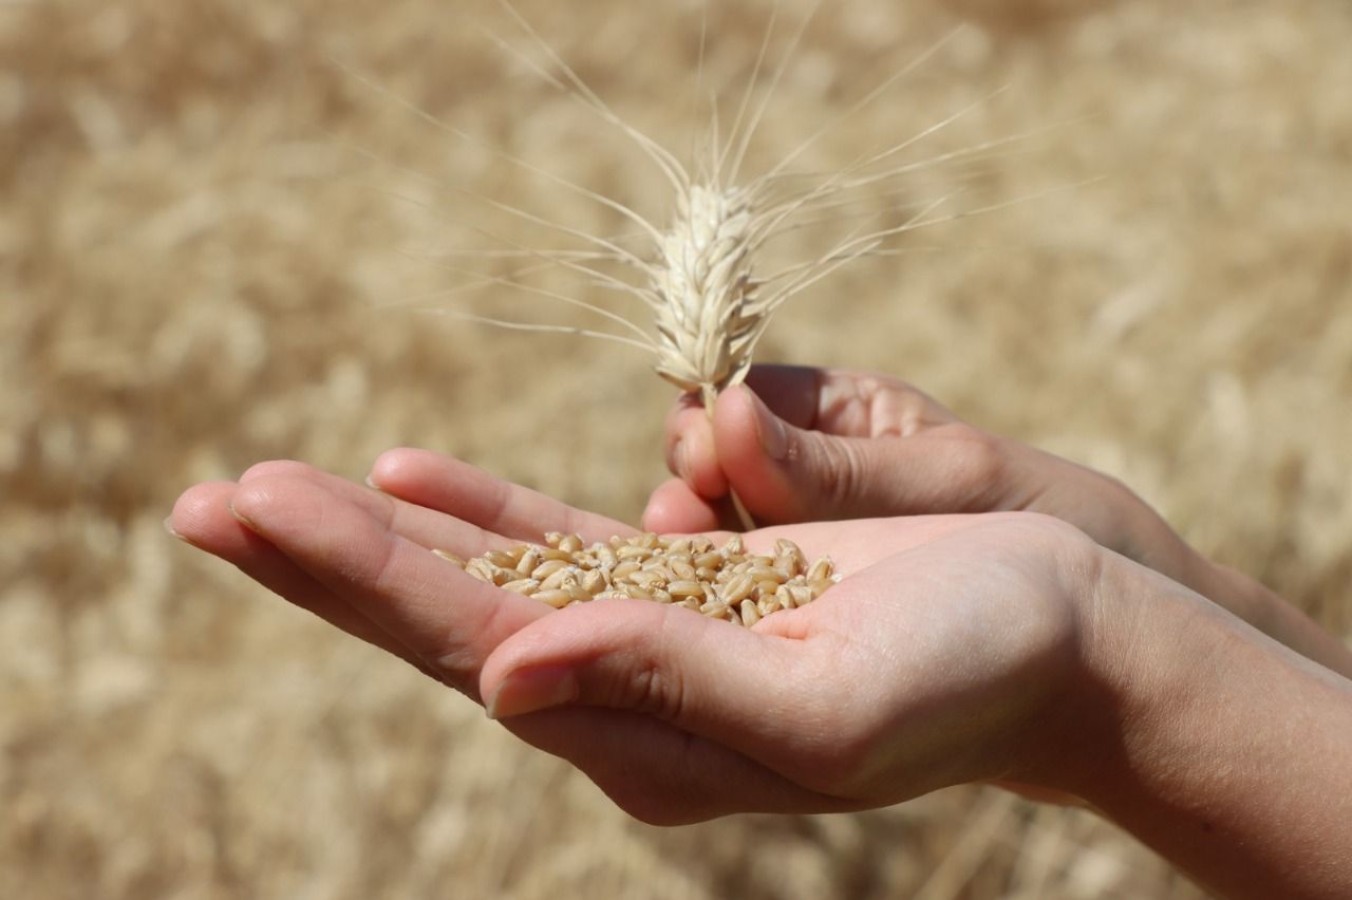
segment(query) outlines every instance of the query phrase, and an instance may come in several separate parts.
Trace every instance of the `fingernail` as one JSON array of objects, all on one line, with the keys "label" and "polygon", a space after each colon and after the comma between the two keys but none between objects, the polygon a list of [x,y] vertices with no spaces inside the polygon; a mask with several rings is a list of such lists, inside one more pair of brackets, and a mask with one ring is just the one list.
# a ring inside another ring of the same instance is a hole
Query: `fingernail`
[{"label": "fingernail", "polygon": [[757,419],[757,429],[760,443],[764,451],[771,459],[782,460],[787,456],[789,448],[788,436],[782,421],[771,412],[759,398],[753,398],[753,406]]},{"label": "fingernail", "polygon": [[676,444],[673,450],[673,456],[674,466],[676,470],[675,474],[682,479],[687,479],[690,470],[689,459],[690,451],[687,443],[684,439],[680,439]]},{"label": "fingernail", "polygon": [[164,518],[163,522],[163,526],[166,532],[171,536],[181,541],[186,541],[186,538],[173,527],[172,520],[172,516]]},{"label": "fingernail", "polygon": [[252,530],[255,529],[255,525],[249,518],[238,511],[232,502],[228,507],[229,511],[234,518],[239,522]]},{"label": "fingernail", "polygon": [[489,718],[494,720],[517,716],[563,705],[576,700],[578,693],[576,678],[571,669],[561,666],[542,666],[515,671],[506,678],[486,704],[486,711]]}]

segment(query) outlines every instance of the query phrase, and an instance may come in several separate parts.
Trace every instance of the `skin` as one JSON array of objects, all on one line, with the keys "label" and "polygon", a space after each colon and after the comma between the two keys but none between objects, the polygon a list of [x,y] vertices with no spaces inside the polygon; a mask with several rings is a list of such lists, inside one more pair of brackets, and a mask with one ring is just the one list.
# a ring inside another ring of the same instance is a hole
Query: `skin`
[{"label": "skin", "polygon": [[1058,517],[1025,511],[774,525],[745,536],[752,550],[790,537],[811,557],[830,554],[844,578],[812,605],[765,618],[747,631],[682,609],[635,601],[599,601],[558,611],[475,580],[427,550],[437,546],[467,557],[558,529],[597,541],[632,529],[502,481],[459,461],[421,451],[399,450],[378,459],[366,488],[298,463],[262,463],[236,481],[199,484],[182,494],[167,524],[183,540],[227,560],[278,594],[478,701],[517,736],[580,767],[623,809],[648,823],[681,824],[741,811],[828,812],[890,805],[950,784],[986,780],[1076,798],[1127,828],[1221,896],[1341,897],[1351,895],[1352,682],[1275,642],[1207,598],[1103,546]]},{"label": "skin", "polygon": [[699,531],[734,522],[726,499],[733,488],[758,524],[889,516],[1014,511],[1040,512],[1074,525],[1099,543],[1213,600],[1258,629],[1333,670],[1352,677],[1352,652],[1294,607],[1248,576],[1205,559],[1181,539],[1153,509],[1118,480],[968,424],[919,390],[888,376],[839,370],[760,365],[752,370],[746,387],[734,387],[720,396],[712,418],[690,398],[682,398],[667,420],[667,461],[676,477],[654,491],[644,515],[645,528],[661,532]]}]

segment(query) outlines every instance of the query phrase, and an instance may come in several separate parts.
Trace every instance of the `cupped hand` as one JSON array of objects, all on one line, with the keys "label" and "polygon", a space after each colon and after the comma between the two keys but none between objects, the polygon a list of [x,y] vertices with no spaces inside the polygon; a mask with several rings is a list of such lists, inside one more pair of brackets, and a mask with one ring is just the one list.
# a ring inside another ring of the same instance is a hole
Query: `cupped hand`
[{"label": "cupped hand", "polygon": [[416,450],[382,456],[371,476],[377,492],[295,463],[265,463],[235,482],[198,485],[179,498],[170,525],[180,538],[232,562],[280,595],[473,697],[520,737],[577,765],[625,809],[648,822],[689,822],[738,811],[832,811],[887,805],[951,783],[1001,779],[1045,785],[1044,765],[1075,710],[1069,698],[1083,663],[1098,550],[1077,531],[1047,517],[1020,515],[823,523],[762,529],[745,537],[752,550],[789,537],[810,557],[831,555],[843,579],[810,605],[766,617],[748,630],[680,608],[640,601],[595,601],[558,611],[475,580],[427,550],[442,547],[465,557],[562,530],[600,541],[632,529],[493,478],[463,463]]},{"label": "cupped hand", "polygon": [[[535,492],[502,481],[468,464],[432,453],[406,450],[385,455],[372,474],[390,493],[362,486],[298,462],[276,461],[255,465],[236,482],[207,482],[182,493],[166,525],[178,537],[233,564],[267,588],[334,625],[405,660],[477,699],[477,675],[485,657],[502,639],[543,614],[542,604],[503,593],[470,577],[427,551],[439,547],[467,557],[539,538],[544,530],[575,532],[598,539],[634,530],[607,518],[580,512]],[[409,502],[393,496],[405,485],[416,485],[420,502]]]},{"label": "cupped hand", "polygon": [[654,531],[699,531],[735,522],[728,496],[734,490],[756,522],[765,524],[862,517],[1025,511],[1052,516],[1074,526],[1098,543],[1201,594],[1294,650],[1344,675],[1352,675],[1352,651],[1296,608],[1246,574],[1208,561],[1187,544],[1150,506],[1115,479],[1023,444],[974,428],[917,389],[891,377],[838,370],[760,365],[752,369],[745,385],[720,395],[711,418],[692,398],[682,398],[667,420],[667,462],[676,477],[655,489],[644,514],[644,526]]},{"label": "cupped hand", "polygon": [[644,526],[655,531],[705,530],[734,523],[726,500],[734,490],[758,524],[912,515],[1018,511],[1041,512],[1074,525],[1102,545],[1186,583],[1190,558],[1186,545],[1151,508],[1115,479],[1038,450],[971,426],[916,388],[888,376],[839,370],[783,366],[755,366],[744,385],[724,392],[710,417],[693,397],[683,397],[667,419],[667,464],[676,477],[654,491],[644,515]]}]

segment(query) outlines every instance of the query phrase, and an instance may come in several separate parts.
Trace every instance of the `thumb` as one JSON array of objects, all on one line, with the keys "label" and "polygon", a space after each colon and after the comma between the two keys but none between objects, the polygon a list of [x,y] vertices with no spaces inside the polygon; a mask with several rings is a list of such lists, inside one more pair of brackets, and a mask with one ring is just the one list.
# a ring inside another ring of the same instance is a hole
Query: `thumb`
[{"label": "thumb", "polygon": [[646,714],[759,760],[772,760],[785,749],[785,721],[794,721],[796,733],[831,732],[803,725],[814,718],[811,691],[793,690],[793,675],[804,671],[804,642],[708,618],[690,610],[642,601],[596,600],[543,617],[504,641],[485,662],[480,683],[490,717],[502,719],[562,706],[600,707]]},{"label": "thumb", "polygon": [[950,496],[966,479],[964,452],[956,445],[940,447],[924,434],[907,437],[847,437],[798,428],[775,415],[750,389],[741,386],[727,390],[720,398],[714,416],[714,434],[720,468],[751,514],[762,524],[834,519],[883,517],[930,512],[955,512],[961,498]]}]

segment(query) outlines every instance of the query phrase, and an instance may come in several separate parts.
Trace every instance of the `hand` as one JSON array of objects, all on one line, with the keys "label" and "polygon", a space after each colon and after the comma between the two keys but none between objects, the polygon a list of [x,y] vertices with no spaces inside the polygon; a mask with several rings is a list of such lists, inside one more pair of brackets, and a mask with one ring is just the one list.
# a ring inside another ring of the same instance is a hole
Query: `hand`
[{"label": "hand", "polygon": [[752,550],[788,536],[810,556],[832,553],[845,578],[808,606],[776,613],[745,629],[678,608],[641,601],[595,601],[558,611],[476,580],[427,550],[442,547],[467,557],[559,529],[599,541],[629,530],[434,454],[398,450],[377,461],[370,490],[295,463],[264,463],[234,483],[206,483],[184,492],[168,523],[177,536],[230,561],[284,597],[474,698],[520,737],[575,764],[632,815],[657,824],[690,822],[738,811],[825,813],[886,805],[959,781],[993,780],[1081,797],[1225,896],[1348,897],[1352,868],[1345,853],[1349,795],[1340,788],[1352,763],[1352,683],[1291,653],[1184,588],[1098,547],[1077,530],[1053,518],[1025,513],[911,518],[768,528],[745,537]]},{"label": "hand", "polygon": [[548,611],[541,604],[501,592],[467,576],[447,572],[455,567],[428,552],[428,548],[449,549],[467,557],[526,540],[538,540],[542,531],[556,530],[600,537],[633,533],[633,529],[607,518],[582,513],[529,490],[505,483],[472,466],[434,454],[411,451],[387,455],[372,476],[395,493],[405,482],[417,485],[426,505],[409,503],[300,463],[285,461],[262,463],[248,470],[238,482],[207,482],[183,492],[165,525],[178,537],[233,564],[267,588],[343,630],[406,661],[438,679],[478,700],[477,675],[487,654],[507,636]]},{"label": "hand", "polygon": [[973,427],[915,388],[886,376],[797,367],[756,366],[744,386],[727,390],[718,400],[712,419],[692,397],[682,398],[667,420],[667,462],[676,477],[654,490],[642,520],[653,531],[704,531],[736,521],[728,507],[729,491],[735,491],[757,523],[764,525],[829,519],[1013,511],[1040,512],[1074,525],[1102,546],[1153,569],[1199,593],[1295,650],[1345,675],[1352,675],[1352,651],[1265,587],[1242,573],[1211,563],[1186,544],[1156,512],[1121,483],[1098,472]]},{"label": "hand", "polygon": [[1146,504],[1116,480],[1046,453],[970,426],[921,391],[888,376],[790,366],[755,366],[743,387],[732,388],[719,398],[712,421],[696,398],[684,395],[667,420],[667,462],[676,478],[655,490],[644,516],[644,527],[657,531],[705,530],[734,523],[725,507],[730,489],[735,490],[758,524],[912,515],[1012,511],[1040,512],[1071,523],[1102,545],[1179,580],[1187,547]]},{"label": "hand", "polygon": [[1084,661],[1085,598],[1094,596],[1094,546],[1076,531],[1044,516],[946,517],[766,529],[746,537],[752,549],[788,536],[810,557],[830,554],[845,578],[807,607],[771,615],[748,630],[685,610],[641,601],[598,601],[558,611],[475,580],[426,550],[438,546],[467,557],[561,529],[598,541],[631,530],[497,480],[460,462],[417,451],[396,451],[379,460],[371,477],[383,494],[294,463],[265,463],[232,483],[198,485],[180,497],[170,523],[180,538],[230,561],[284,597],[478,700],[526,741],[574,762],[630,813],[652,822],[688,822],[736,811],[837,811],[890,804],[951,783],[997,779],[1042,781],[1055,741],[1077,715],[1067,697]]}]

